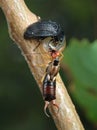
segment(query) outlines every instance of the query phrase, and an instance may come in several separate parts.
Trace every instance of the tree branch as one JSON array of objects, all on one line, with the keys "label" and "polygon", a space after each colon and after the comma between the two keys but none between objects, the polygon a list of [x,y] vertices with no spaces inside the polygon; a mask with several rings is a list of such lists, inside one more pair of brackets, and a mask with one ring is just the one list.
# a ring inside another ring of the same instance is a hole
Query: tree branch
[{"label": "tree branch", "polygon": [[[44,50],[41,44],[36,51],[40,53],[41,54],[39,54],[35,52],[34,54],[33,50],[38,43],[36,42],[38,41],[32,40],[28,41],[24,40],[23,35],[24,32],[27,26],[37,21],[38,20],[36,15],[29,11],[24,2],[24,0],[0,0],[0,5],[5,15],[7,20],[9,33],[11,38],[16,42],[18,46],[21,50],[28,64],[33,75],[39,86],[41,93],[42,91],[42,84],[41,80],[44,74],[45,70],[46,69],[46,64],[50,62],[50,59],[48,53],[44,51]],[[84,130],[84,129],[76,112],[75,109],[74,105],[73,105],[71,100],[61,79],[59,75],[58,74],[57,78],[56,99],[57,97],[56,101],[60,108],[60,110],[58,114],[56,114],[56,110],[51,104],[49,108],[49,109],[52,116],[58,129],[59,130]],[[45,66],[43,67],[37,65],[41,63],[44,64],[45,64]],[[47,58],[48,56],[48,60]],[[43,54],[44,53],[46,54]]]}]

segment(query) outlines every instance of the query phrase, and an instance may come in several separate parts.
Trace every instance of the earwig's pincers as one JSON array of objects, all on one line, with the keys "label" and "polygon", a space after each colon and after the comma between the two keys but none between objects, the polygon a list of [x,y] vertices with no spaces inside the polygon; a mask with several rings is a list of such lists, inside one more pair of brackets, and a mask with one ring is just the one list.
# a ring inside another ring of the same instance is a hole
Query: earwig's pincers
[{"label": "earwig's pincers", "polygon": [[[51,102],[45,101],[44,112],[47,117],[50,117],[46,110],[47,110],[48,107],[50,103]],[[59,111],[59,106],[56,104],[54,103],[56,102],[52,103],[54,107],[55,106],[57,109],[57,114]]]},{"label": "earwig's pincers", "polygon": [[47,117],[50,117],[47,112],[46,109],[48,108],[49,102],[47,101],[45,101],[44,112]]}]

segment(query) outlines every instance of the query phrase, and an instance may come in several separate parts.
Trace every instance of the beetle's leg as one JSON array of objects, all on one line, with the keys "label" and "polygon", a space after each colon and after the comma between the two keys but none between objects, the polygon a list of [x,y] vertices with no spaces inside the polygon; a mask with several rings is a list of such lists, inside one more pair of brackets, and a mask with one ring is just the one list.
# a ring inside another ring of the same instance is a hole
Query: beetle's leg
[{"label": "beetle's leg", "polygon": [[48,46],[50,51],[55,50],[55,46],[52,45],[52,42],[53,44],[55,40],[53,38],[48,42]]},{"label": "beetle's leg", "polygon": [[57,109],[57,114],[59,111],[59,107],[55,102],[55,100],[53,100],[52,103]]},{"label": "beetle's leg", "polygon": [[48,118],[49,117],[50,117],[47,112],[46,110],[47,110],[49,103],[48,101],[45,101],[44,112]]},{"label": "beetle's leg", "polygon": [[40,40],[38,40],[38,45],[32,50],[34,51],[38,48],[40,44]]}]

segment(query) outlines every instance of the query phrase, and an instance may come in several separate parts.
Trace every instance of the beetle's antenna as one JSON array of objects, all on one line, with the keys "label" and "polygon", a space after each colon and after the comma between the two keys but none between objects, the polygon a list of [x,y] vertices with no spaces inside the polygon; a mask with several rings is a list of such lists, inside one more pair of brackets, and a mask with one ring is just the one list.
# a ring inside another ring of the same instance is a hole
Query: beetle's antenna
[{"label": "beetle's antenna", "polygon": [[44,112],[48,118],[49,117],[50,117],[46,111],[47,107],[48,107],[49,103],[48,101],[45,101]]}]

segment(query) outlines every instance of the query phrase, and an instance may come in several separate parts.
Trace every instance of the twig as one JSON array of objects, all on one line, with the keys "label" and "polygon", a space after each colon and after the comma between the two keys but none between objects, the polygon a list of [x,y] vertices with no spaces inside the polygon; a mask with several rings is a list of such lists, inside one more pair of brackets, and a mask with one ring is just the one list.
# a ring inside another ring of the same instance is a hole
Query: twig
[{"label": "twig", "polygon": [[[24,32],[27,26],[37,21],[38,20],[36,15],[29,11],[24,2],[24,0],[0,0],[0,5],[4,13],[7,20],[9,33],[11,38],[16,42],[18,46],[21,50],[28,64],[33,75],[35,79],[36,80],[41,92],[42,85],[41,80],[43,76],[45,71],[46,65],[43,67],[37,65],[41,63],[43,64],[47,63],[51,60],[47,59],[47,55],[49,58],[49,55],[44,51],[42,46],[40,45],[37,50],[40,54],[32,54],[32,51],[38,43],[34,40],[28,41],[24,40],[23,35]],[[58,74],[57,79],[57,90],[56,101],[60,108],[60,110],[58,114],[56,114],[56,109],[51,105],[49,108],[51,114],[53,118],[58,129],[59,130],[84,130],[84,129],[76,112],[75,109],[74,105],[73,105],[71,100],[60,77]],[[43,54],[44,53],[46,54]]]}]

